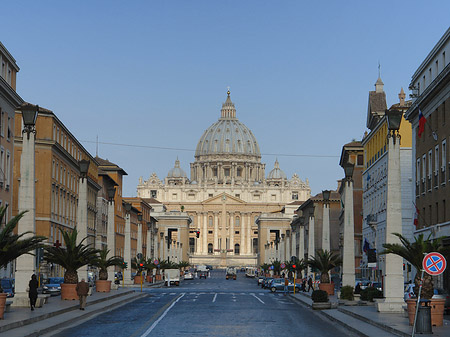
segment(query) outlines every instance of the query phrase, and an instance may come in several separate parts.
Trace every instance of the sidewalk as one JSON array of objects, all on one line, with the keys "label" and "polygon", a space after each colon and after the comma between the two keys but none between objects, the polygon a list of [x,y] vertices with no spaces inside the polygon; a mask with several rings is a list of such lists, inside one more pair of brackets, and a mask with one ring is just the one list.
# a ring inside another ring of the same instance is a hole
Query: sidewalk
[{"label": "sidewalk", "polygon": [[[100,293],[93,291],[91,296],[88,296],[86,310],[84,311],[79,310],[79,304],[78,300],[70,301],[62,301],[59,296],[54,296],[49,298],[47,303],[40,308],[35,308],[34,312],[27,308],[22,308],[12,307],[4,315],[4,319],[0,321],[0,335],[4,334],[10,337],[42,336],[44,334],[62,327],[108,310],[113,309],[147,295],[146,293],[140,291],[140,285],[135,285],[124,288],[122,287],[109,293]],[[145,288],[161,286],[163,282],[159,282],[154,284],[144,286]]]},{"label": "sidewalk", "polygon": [[[406,314],[385,314],[379,313],[374,305],[340,305],[336,295],[330,297],[330,302],[332,302],[332,309],[317,311],[317,312],[338,323],[360,336],[368,336],[372,337],[387,336],[411,336],[412,332],[412,326],[410,326]],[[445,318],[443,327],[432,327],[433,337],[439,337],[450,336],[450,321]],[[308,307],[312,307],[311,293],[301,292],[289,295],[295,300]]]}]

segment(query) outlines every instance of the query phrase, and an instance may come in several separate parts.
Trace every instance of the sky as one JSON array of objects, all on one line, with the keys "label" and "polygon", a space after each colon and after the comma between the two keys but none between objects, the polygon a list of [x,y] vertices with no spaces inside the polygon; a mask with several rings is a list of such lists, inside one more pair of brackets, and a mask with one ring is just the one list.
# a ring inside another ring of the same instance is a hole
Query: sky
[{"label": "sky", "polygon": [[345,176],[339,162],[343,144],[361,139],[366,129],[368,92],[373,90],[380,70],[389,106],[398,102],[398,94],[403,86],[406,93],[413,74],[449,26],[450,0],[420,1],[333,1],[198,0],[190,1],[98,1],[18,0],[2,2],[0,40],[14,57],[20,69],[17,78],[17,92],[24,100],[52,110],[70,131],[93,156],[98,155],[122,167],[128,174],[124,179],[123,196],[135,196],[139,177],[145,180],[154,172],[163,180],[178,157],[189,178],[196,146],[203,132],[220,117],[220,110],[229,85],[238,119],[252,131],[258,141],[267,175],[273,167],[276,158],[289,178],[296,172],[303,181],[308,178],[313,196],[325,189],[336,189],[338,180]]}]

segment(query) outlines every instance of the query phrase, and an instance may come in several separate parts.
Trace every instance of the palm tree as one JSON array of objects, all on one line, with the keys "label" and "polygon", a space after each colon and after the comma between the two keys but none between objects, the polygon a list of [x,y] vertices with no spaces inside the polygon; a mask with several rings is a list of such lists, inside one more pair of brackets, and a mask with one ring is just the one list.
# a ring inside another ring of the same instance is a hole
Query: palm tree
[{"label": "palm tree", "polygon": [[[42,246],[42,242],[47,238],[42,236],[28,236],[33,232],[26,232],[18,234],[14,234],[14,230],[20,220],[26,212],[26,210],[13,217],[6,224],[0,231],[0,268],[6,268],[8,264],[23,254],[32,254],[30,252]],[[2,223],[8,206],[0,206],[0,224]],[[0,292],[4,292],[3,291],[0,285]]]},{"label": "palm tree", "polygon": [[[132,269],[136,270],[136,276],[140,276],[142,273],[145,262],[146,262],[144,258],[142,257],[139,259],[136,257],[131,260],[131,265]],[[142,263],[142,267],[140,266]]]},{"label": "palm tree", "polygon": [[262,264],[261,263],[260,267],[264,272],[268,272],[269,270],[270,265],[266,263]]},{"label": "palm tree", "polygon": [[110,251],[107,247],[106,245],[105,247],[99,250],[97,256],[95,260],[89,263],[99,268],[99,280],[107,280],[108,278],[108,273],[107,268],[109,267],[116,266],[120,266],[123,264],[123,260],[121,257],[117,256],[113,256],[109,258],[107,257]]},{"label": "palm tree", "polygon": [[[400,239],[401,244],[397,243],[393,244],[382,244],[385,249],[381,254],[394,254],[402,257],[414,266],[417,271],[415,278],[415,289],[419,290],[420,277],[424,255],[431,252],[439,252],[443,254],[448,254],[448,248],[444,248],[442,245],[442,241],[443,237],[431,240],[431,233],[425,241],[423,233],[414,238],[415,242],[411,242],[399,233],[393,233]],[[433,279],[429,274],[424,273],[421,296],[426,299],[431,299],[433,295]]]},{"label": "palm tree", "polygon": [[178,268],[185,270],[185,268],[189,267],[190,265],[191,264],[187,261],[182,261],[178,263]]},{"label": "palm tree", "polygon": [[64,283],[69,284],[76,284],[78,281],[78,277],[77,270],[82,267],[96,260],[98,251],[97,249],[90,247],[90,245],[85,245],[84,242],[87,238],[83,238],[79,244],[76,243],[78,232],[75,228],[73,231],[69,232],[60,229],[65,246],[66,247],[45,246],[44,259],[48,262],[57,264],[65,269],[64,278]]},{"label": "palm tree", "polygon": [[320,280],[321,283],[330,283],[329,271],[335,267],[340,265],[342,262],[341,258],[336,254],[334,254],[327,250],[323,250],[321,249],[316,252],[316,256],[311,256],[311,258],[307,261],[307,265],[313,268],[316,268],[321,273]]},{"label": "palm tree", "polygon": [[278,260],[274,260],[272,263],[273,268],[274,272],[274,275],[280,275],[281,269],[281,262]]},{"label": "palm tree", "polygon": [[146,269],[147,273],[147,275],[152,275],[152,271],[155,267],[156,268],[158,267],[156,266],[151,258],[148,258],[144,263],[144,269]]}]

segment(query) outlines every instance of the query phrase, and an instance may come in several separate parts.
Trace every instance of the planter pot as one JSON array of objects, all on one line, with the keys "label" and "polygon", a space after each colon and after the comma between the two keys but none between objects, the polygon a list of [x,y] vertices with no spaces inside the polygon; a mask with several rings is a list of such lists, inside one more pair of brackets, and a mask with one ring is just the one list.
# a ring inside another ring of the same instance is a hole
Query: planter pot
[{"label": "planter pot", "polygon": [[147,275],[146,280],[147,282],[152,283],[153,283],[153,277],[151,275]]},{"label": "planter pot", "polygon": [[312,303],[312,307],[314,310],[318,310],[331,309],[331,303],[329,302],[314,302]]},{"label": "planter pot", "polygon": [[7,294],[5,293],[0,293],[0,319],[3,319],[4,315],[5,308],[6,306],[6,302]]},{"label": "planter pot", "polygon": [[68,284],[62,283],[61,286],[61,299],[64,300],[78,300],[79,298],[77,294],[76,288],[76,284]]},{"label": "planter pot", "polygon": [[155,280],[157,281],[161,281],[162,279],[162,275],[158,274],[156,275],[155,276]]},{"label": "planter pot", "polygon": [[99,292],[106,292],[106,293],[110,292],[111,288],[111,281],[105,280],[98,280],[95,282],[96,286],[96,291]]},{"label": "planter pot", "polygon": [[[433,326],[443,326],[443,319],[445,299],[431,299],[431,322]],[[409,299],[405,302],[407,302],[407,308],[409,321],[409,325],[414,325],[414,320],[416,308],[416,299]]]},{"label": "planter pot", "polygon": [[135,276],[134,279],[134,284],[141,284],[141,281],[143,284],[143,276],[138,275],[140,276]]},{"label": "planter pot", "polygon": [[328,295],[334,295],[334,283],[320,283],[319,285],[319,289],[327,292]]}]

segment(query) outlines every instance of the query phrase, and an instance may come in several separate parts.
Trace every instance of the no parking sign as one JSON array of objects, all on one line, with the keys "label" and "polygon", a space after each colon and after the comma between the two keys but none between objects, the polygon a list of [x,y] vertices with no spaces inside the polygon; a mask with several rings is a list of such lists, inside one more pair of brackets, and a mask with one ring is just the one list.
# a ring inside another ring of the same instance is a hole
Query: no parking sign
[{"label": "no parking sign", "polygon": [[423,269],[430,275],[435,276],[440,274],[443,273],[446,268],[446,261],[444,257],[444,256],[439,253],[435,252],[433,252],[426,255],[423,260]]}]

